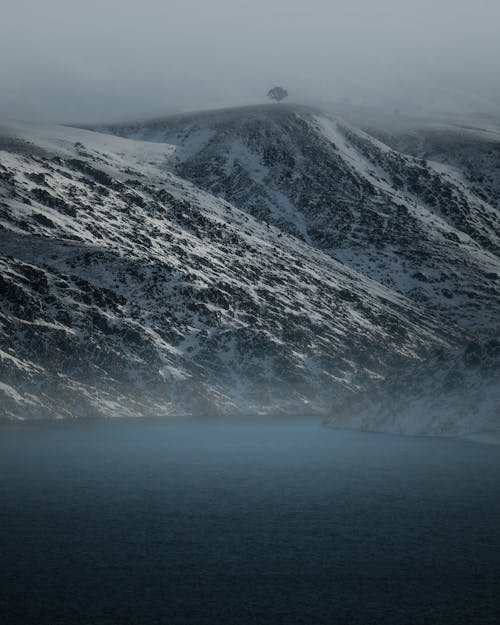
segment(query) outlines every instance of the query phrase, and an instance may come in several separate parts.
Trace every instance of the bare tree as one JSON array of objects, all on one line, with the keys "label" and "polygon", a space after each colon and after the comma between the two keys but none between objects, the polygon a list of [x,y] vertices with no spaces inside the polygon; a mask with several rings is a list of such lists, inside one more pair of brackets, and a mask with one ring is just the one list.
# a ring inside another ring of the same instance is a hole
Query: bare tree
[{"label": "bare tree", "polygon": [[269,98],[274,100],[279,103],[284,98],[288,97],[288,92],[283,87],[279,86],[276,86],[269,90],[269,91],[267,95]]}]

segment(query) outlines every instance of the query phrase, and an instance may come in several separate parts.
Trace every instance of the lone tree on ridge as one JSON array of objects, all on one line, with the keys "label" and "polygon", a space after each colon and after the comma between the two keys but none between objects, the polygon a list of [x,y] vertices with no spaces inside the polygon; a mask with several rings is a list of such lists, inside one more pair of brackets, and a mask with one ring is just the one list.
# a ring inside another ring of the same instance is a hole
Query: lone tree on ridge
[{"label": "lone tree on ridge", "polygon": [[269,98],[274,100],[279,103],[282,100],[287,97],[288,97],[288,92],[283,87],[279,86],[276,86],[269,90],[269,91],[267,95]]}]

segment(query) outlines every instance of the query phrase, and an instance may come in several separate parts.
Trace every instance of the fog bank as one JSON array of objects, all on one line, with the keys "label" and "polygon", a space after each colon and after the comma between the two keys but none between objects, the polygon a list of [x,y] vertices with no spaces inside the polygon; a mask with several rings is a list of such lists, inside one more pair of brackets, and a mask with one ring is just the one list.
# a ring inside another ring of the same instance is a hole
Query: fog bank
[{"label": "fog bank", "polygon": [[422,0],[417,3],[400,0],[309,0],[255,0],[251,3],[234,0],[145,0],[141,3],[124,0],[74,2],[70,0],[8,0],[3,3],[0,27],[0,56],[5,62],[0,65],[0,117],[71,122],[106,121],[161,114],[181,110],[262,102],[269,87],[281,83],[290,91],[290,100],[327,105],[347,98],[355,104],[405,108],[453,109],[493,111],[500,100],[498,76],[500,4],[495,0],[477,0],[474,4],[459,0]]}]

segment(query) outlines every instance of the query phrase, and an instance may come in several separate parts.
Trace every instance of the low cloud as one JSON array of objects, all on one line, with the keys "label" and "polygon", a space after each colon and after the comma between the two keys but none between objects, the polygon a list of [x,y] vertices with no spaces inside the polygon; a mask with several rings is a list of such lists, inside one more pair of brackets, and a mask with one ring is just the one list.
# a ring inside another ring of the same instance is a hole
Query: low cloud
[{"label": "low cloud", "polygon": [[270,86],[282,83],[290,93],[290,100],[327,104],[347,98],[357,104],[420,109],[453,109],[494,111],[500,102],[498,76],[500,5],[497,0],[476,0],[475,4],[459,0],[421,0],[417,3],[400,0],[308,0],[255,0],[251,3],[234,0],[144,0],[140,3],[123,0],[88,0],[84,3],[71,0],[6,0],[0,26],[0,117],[69,122],[106,121],[157,115],[183,109],[238,105],[263,101]]}]

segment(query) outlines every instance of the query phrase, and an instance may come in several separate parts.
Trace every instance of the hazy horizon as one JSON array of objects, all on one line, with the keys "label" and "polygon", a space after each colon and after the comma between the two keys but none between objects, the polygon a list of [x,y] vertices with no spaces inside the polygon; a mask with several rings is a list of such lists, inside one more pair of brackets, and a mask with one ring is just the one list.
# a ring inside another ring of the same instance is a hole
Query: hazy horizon
[{"label": "hazy horizon", "polygon": [[290,100],[324,106],[347,99],[354,104],[406,111],[495,112],[500,102],[500,87],[496,78],[500,40],[496,32],[500,17],[500,5],[492,0],[480,0],[473,5],[445,0],[422,0],[417,4],[395,0],[383,0],[375,5],[367,0],[313,0],[307,4],[296,0],[255,1],[251,4],[226,0],[204,3],[194,0],[146,0],[142,3],[90,0],[84,4],[50,0],[42,4],[31,0],[7,1],[0,27],[0,55],[9,61],[0,68],[2,91],[0,118],[56,122],[96,122],[155,116],[183,110],[224,107],[265,102],[268,88],[281,83],[290,92]]}]

